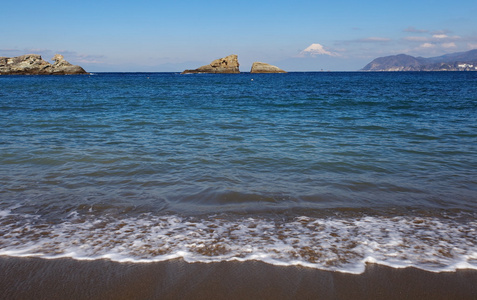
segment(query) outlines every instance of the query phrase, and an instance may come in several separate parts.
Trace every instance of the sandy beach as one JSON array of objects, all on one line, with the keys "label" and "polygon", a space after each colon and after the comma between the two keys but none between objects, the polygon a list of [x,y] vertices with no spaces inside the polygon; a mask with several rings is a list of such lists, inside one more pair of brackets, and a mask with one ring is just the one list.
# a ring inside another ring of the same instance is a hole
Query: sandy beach
[{"label": "sandy beach", "polygon": [[368,265],[364,274],[356,275],[298,267],[280,267],[254,261],[244,262],[198,263],[190,264],[181,260],[152,263],[120,263],[103,260],[82,261],[66,259],[13,258],[2,256],[0,260],[0,291],[3,299],[477,299],[477,270],[460,270],[456,272],[432,273],[413,268],[397,269],[374,265]]}]

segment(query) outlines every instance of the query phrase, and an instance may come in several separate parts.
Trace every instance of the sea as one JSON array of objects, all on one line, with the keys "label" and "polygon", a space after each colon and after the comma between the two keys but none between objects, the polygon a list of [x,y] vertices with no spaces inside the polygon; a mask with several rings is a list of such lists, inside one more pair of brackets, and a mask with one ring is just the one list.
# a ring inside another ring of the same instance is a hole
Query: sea
[{"label": "sea", "polygon": [[5,257],[68,258],[76,260],[106,260],[131,263],[149,263],[179,259],[190,262],[259,261],[278,266],[296,266],[356,274],[363,273],[367,264],[377,264],[395,268],[413,267],[434,272],[477,269],[477,72],[293,72],[285,74],[249,74],[109,73],[63,76],[0,76],[0,255]]}]

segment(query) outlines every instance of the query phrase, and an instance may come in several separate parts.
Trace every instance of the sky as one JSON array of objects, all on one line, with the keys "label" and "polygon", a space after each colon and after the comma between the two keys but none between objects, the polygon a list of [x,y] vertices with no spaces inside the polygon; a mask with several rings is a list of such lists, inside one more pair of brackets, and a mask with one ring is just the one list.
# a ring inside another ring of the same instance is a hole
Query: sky
[{"label": "sky", "polygon": [[292,0],[244,0],[240,1],[184,0],[162,0],[108,1],[103,0],[61,1],[4,0],[0,8],[0,56],[12,57],[31,53],[40,54],[47,61],[56,53],[62,54],[71,63],[80,65],[90,72],[173,72],[196,68],[231,54],[238,54],[241,71],[249,71],[254,61],[270,63],[288,71],[353,71],[361,69],[374,58],[402,53],[415,56],[430,57],[477,49],[477,0],[444,1],[440,0],[362,1],[350,0],[316,1]]}]

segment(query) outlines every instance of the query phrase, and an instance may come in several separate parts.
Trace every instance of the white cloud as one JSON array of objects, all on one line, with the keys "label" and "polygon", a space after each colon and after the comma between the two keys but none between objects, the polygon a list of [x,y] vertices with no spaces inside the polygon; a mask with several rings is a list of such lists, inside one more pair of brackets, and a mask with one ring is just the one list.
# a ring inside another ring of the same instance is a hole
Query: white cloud
[{"label": "white cloud", "polygon": [[454,42],[451,42],[447,43],[443,43],[440,45],[444,48],[453,48],[457,47],[455,43]]},{"label": "white cloud", "polygon": [[461,36],[453,35],[449,35],[449,32],[443,31],[433,32],[428,35],[424,36],[411,36],[403,37],[402,40],[408,44],[409,50],[408,52],[416,54],[417,53],[421,55],[436,55],[441,53],[459,49],[459,45],[462,40]]},{"label": "white cloud", "polygon": [[325,49],[322,45],[317,43],[313,43],[305,49],[300,52],[298,56],[301,57],[311,56],[314,57],[318,55],[338,56],[340,55],[336,53]]},{"label": "white cloud", "polygon": [[432,35],[432,38],[436,40],[444,40],[448,41],[453,40],[460,40],[461,38],[461,37],[456,35],[452,36],[451,36],[444,34],[436,34]]},{"label": "white cloud", "polygon": [[435,34],[430,37],[416,36],[412,36],[404,37],[403,40],[411,42],[441,42],[457,40],[461,39],[461,37],[459,36],[449,36],[445,34]]},{"label": "white cloud", "polygon": [[421,45],[420,44],[420,48],[433,48],[437,46],[434,44],[429,43],[425,43]]}]

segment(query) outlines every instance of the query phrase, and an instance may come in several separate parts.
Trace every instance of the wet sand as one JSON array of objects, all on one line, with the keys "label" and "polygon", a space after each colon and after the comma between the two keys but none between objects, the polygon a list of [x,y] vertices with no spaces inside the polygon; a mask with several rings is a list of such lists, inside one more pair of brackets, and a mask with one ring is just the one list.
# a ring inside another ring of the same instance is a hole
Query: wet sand
[{"label": "wet sand", "polygon": [[456,272],[434,273],[413,268],[397,269],[370,264],[363,274],[356,275],[298,267],[280,267],[253,261],[246,262],[198,263],[190,264],[181,260],[153,263],[119,263],[106,260],[80,261],[69,259],[16,258],[0,256],[0,299],[7,299],[477,299],[477,270],[460,270]]}]

